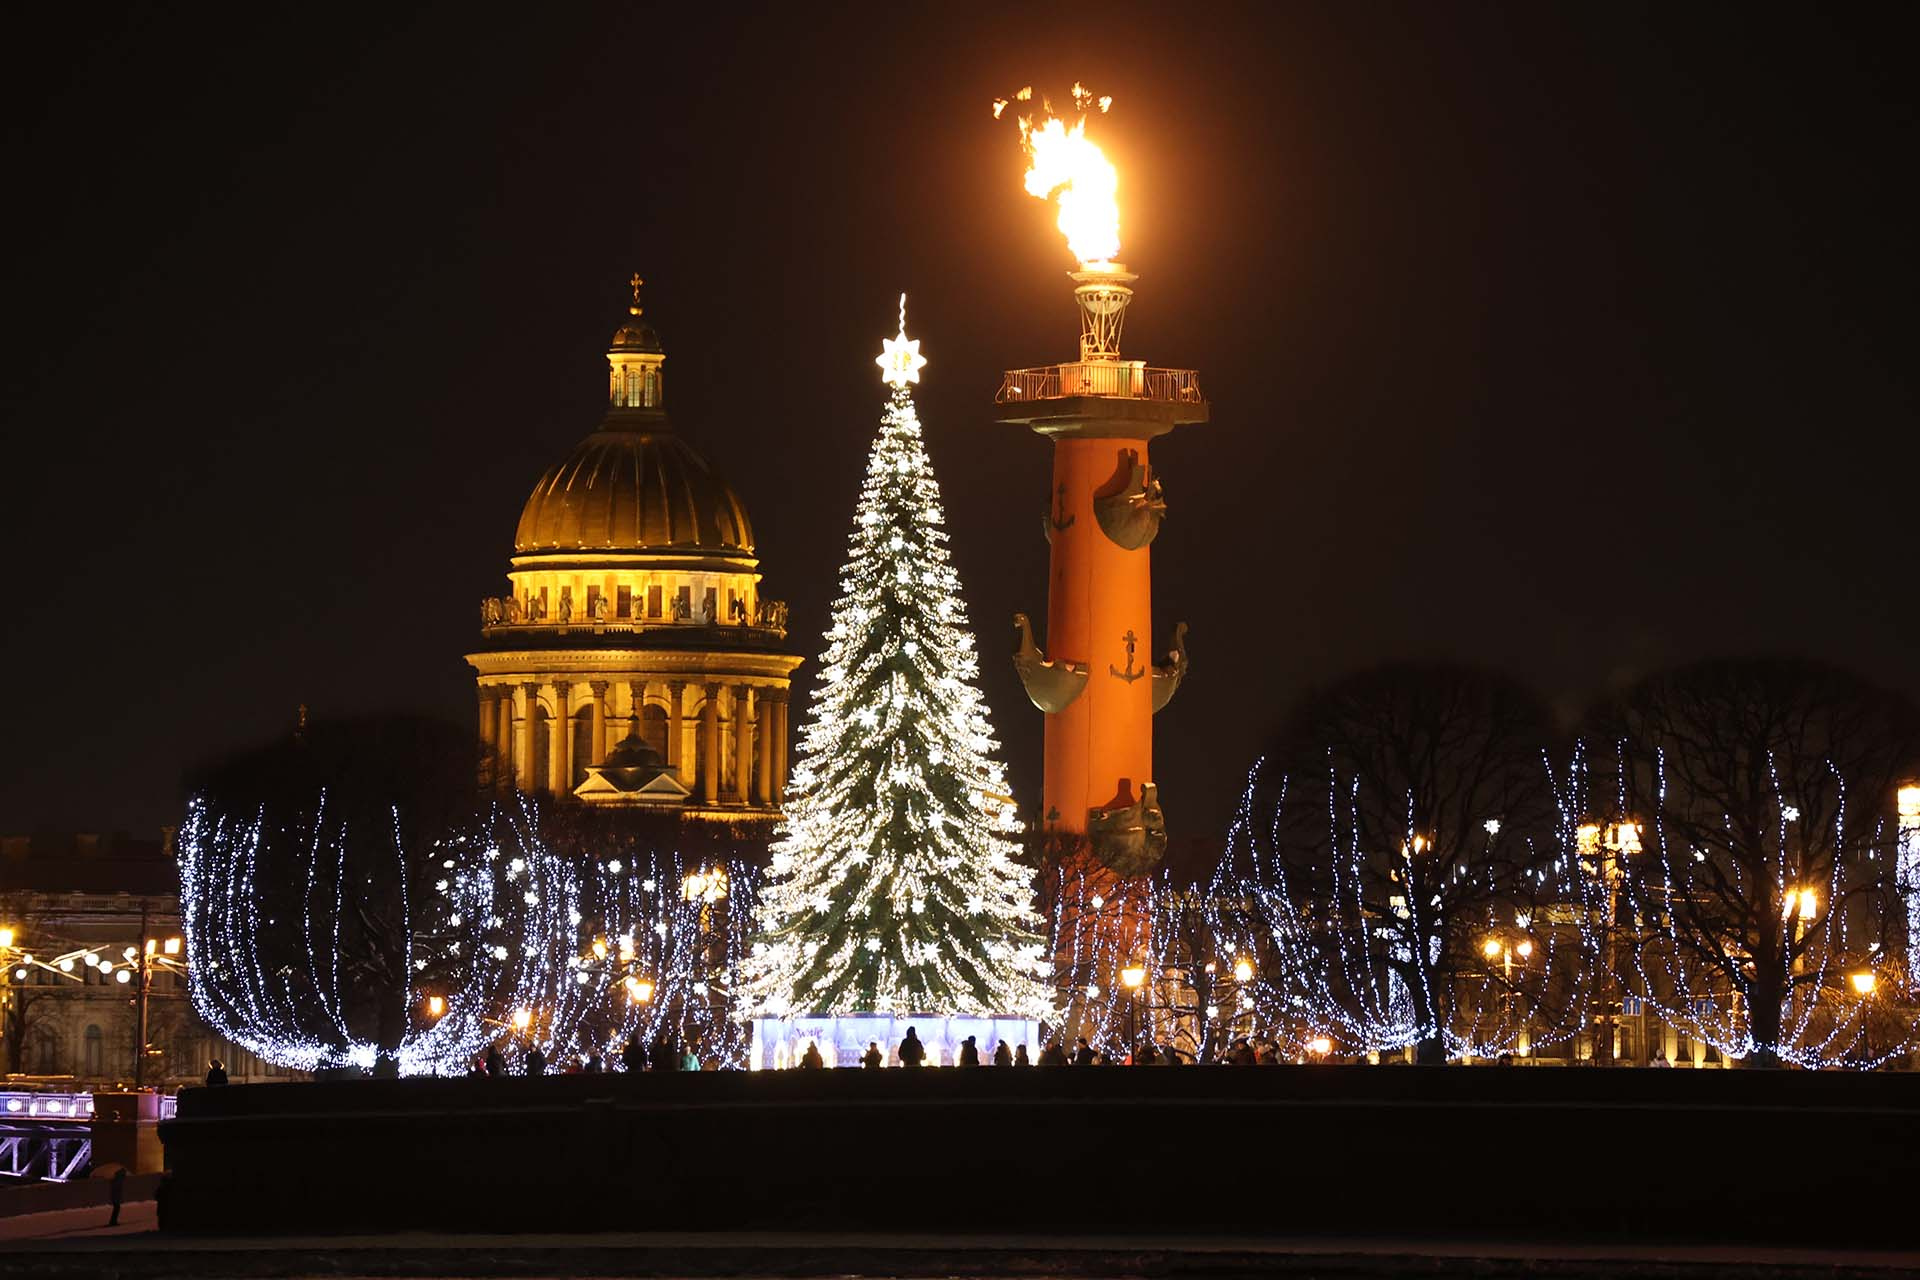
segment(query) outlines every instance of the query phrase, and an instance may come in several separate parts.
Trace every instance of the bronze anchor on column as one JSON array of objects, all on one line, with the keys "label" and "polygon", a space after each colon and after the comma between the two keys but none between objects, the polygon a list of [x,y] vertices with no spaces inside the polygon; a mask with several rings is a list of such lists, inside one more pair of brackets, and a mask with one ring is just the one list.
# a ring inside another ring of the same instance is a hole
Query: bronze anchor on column
[{"label": "bronze anchor on column", "polygon": [[1137,637],[1130,628],[1123,637],[1126,651],[1126,666],[1124,670],[1114,667],[1110,662],[1109,671],[1112,676],[1130,684],[1149,674],[1144,668],[1136,669],[1134,663]]},{"label": "bronze anchor on column", "polygon": [[1058,500],[1056,512],[1050,512],[1044,517],[1043,531],[1047,541],[1051,544],[1056,532],[1064,531],[1075,523],[1075,517],[1066,512],[1064,497],[1066,486],[1062,483],[1058,488]]}]

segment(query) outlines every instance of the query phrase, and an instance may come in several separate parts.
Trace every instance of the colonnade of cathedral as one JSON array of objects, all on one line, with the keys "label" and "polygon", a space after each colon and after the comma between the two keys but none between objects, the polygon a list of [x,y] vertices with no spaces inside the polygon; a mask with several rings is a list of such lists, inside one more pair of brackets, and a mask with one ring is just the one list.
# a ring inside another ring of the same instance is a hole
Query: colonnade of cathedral
[{"label": "colonnade of cathedral", "polygon": [[603,764],[609,751],[637,726],[643,740],[662,755],[701,807],[775,808],[787,778],[788,690],[784,683],[645,678],[579,680],[549,676],[541,679],[505,679],[478,685],[479,736],[496,763],[495,782],[529,793],[571,794],[590,766]]}]

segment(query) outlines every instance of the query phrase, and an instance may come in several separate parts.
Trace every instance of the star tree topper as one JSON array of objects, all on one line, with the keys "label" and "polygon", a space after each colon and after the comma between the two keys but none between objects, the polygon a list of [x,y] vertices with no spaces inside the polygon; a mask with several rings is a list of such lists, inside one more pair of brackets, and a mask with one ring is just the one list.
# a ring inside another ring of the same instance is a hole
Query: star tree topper
[{"label": "star tree topper", "polygon": [[882,381],[898,389],[919,381],[919,370],[928,363],[928,359],[920,354],[920,340],[908,339],[905,332],[906,293],[900,296],[899,332],[897,338],[883,339],[883,353],[875,360],[882,370]]}]

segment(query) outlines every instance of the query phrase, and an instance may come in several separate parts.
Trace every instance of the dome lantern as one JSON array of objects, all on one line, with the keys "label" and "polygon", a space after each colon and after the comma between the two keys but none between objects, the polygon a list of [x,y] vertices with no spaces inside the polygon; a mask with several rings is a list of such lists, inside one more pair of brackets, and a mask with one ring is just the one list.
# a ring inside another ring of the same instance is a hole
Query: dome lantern
[{"label": "dome lantern", "polygon": [[615,331],[607,353],[609,365],[609,408],[616,410],[661,410],[664,405],[663,367],[665,355],[657,333],[642,319],[643,309],[640,303],[640,290],[645,281],[636,271],[629,281],[632,292],[628,318]]}]

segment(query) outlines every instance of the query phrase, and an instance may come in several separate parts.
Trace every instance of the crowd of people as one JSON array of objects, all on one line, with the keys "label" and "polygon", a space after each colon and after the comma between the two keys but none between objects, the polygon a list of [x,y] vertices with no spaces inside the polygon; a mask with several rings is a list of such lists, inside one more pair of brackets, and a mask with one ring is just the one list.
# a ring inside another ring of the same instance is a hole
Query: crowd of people
[{"label": "crowd of people", "polygon": [[[705,1065],[691,1049],[684,1049],[670,1036],[657,1037],[651,1044],[643,1045],[637,1034],[630,1038],[617,1057],[609,1061],[593,1050],[561,1063],[552,1063],[539,1045],[532,1045],[522,1057],[520,1075],[538,1077],[550,1074],[598,1074],[613,1070],[635,1073],[645,1071],[701,1071]],[[494,1044],[467,1071],[469,1078],[498,1078],[513,1074],[499,1044]]]},{"label": "crowd of people", "polygon": [[[665,1035],[644,1046],[638,1035],[631,1037],[616,1058],[604,1059],[596,1050],[556,1063],[536,1044],[521,1056],[519,1072],[513,1071],[500,1045],[494,1045],[466,1072],[470,1078],[499,1078],[514,1074],[537,1077],[553,1074],[595,1074],[611,1071],[701,1071],[704,1065],[698,1056]],[[1025,1044],[1013,1046],[1001,1039],[985,1061],[976,1037],[968,1036],[959,1045],[956,1067],[1005,1067],[1180,1066],[1192,1063],[1192,1055],[1172,1045],[1143,1041],[1135,1051],[1118,1055],[1093,1048],[1085,1037],[1078,1037],[1070,1050],[1061,1039],[1051,1040],[1034,1059]],[[1221,1066],[1280,1066],[1284,1061],[1276,1043],[1239,1038],[1219,1060]],[[928,1051],[911,1026],[893,1053],[901,1067],[920,1068],[928,1061]],[[828,1065],[816,1042],[810,1041],[796,1064],[801,1069],[823,1069]],[[870,1042],[859,1063],[863,1069],[878,1069],[886,1065],[888,1056],[877,1042]]]},{"label": "crowd of people", "polygon": [[[963,1067],[995,1066],[1000,1067],[1076,1067],[1126,1065],[1141,1066],[1189,1066],[1192,1056],[1172,1045],[1143,1041],[1138,1048],[1117,1058],[1105,1050],[1095,1050],[1085,1037],[1078,1037],[1071,1052],[1059,1038],[1049,1042],[1038,1056],[1037,1063],[1029,1057],[1027,1044],[1012,1047],[1000,1039],[988,1063],[983,1063],[976,1036],[968,1036],[961,1042],[955,1066]],[[1278,1045],[1270,1041],[1255,1042],[1245,1036],[1235,1041],[1219,1061],[1222,1066],[1275,1066],[1283,1064]],[[895,1052],[901,1067],[916,1068],[923,1066],[928,1053],[911,1025]],[[880,1069],[887,1059],[877,1042],[870,1042],[859,1063],[863,1069]],[[822,1069],[826,1064],[815,1042],[810,1041],[798,1064],[801,1069]]]}]

